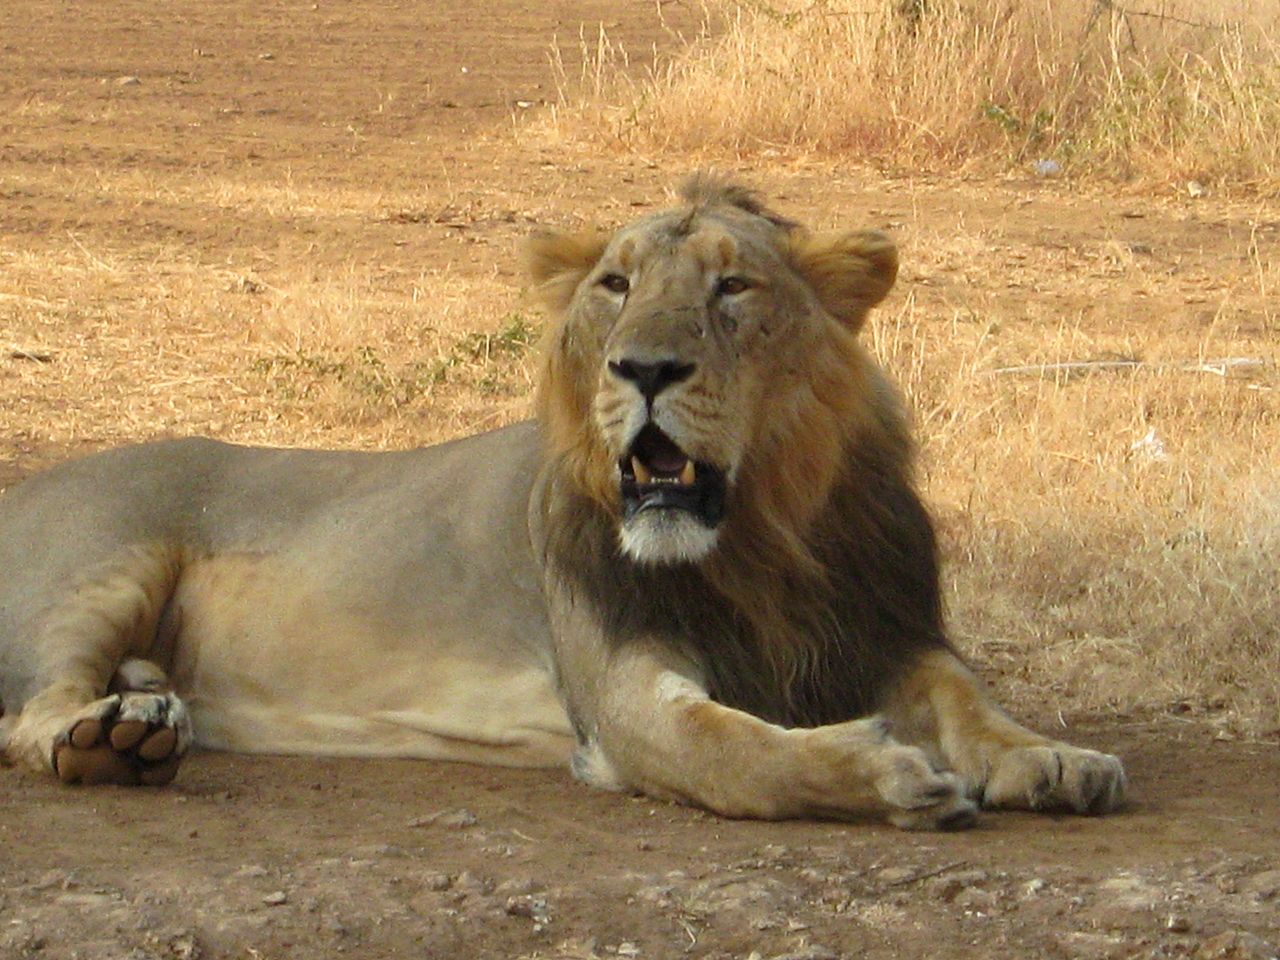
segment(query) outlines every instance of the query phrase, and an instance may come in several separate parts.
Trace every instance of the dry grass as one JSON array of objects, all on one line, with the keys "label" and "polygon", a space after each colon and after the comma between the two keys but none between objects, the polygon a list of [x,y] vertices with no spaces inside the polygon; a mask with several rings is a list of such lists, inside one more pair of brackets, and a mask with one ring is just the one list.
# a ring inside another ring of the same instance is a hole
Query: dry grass
[{"label": "dry grass", "polygon": [[531,327],[519,311],[518,291],[487,278],[467,278],[448,271],[411,272],[351,263],[330,272],[294,265],[272,271],[269,279],[197,261],[176,248],[145,259],[81,245],[37,252],[0,245],[4,279],[0,294],[5,353],[15,352],[0,369],[8,402],[0,406],[0,432],[35,445],[97,444],[199,432],[239,441],[276,444],[399,447],[438,440],[517,419],[529,409]]},{"label": "dry grass", "polygon": [[[919,419],[928,494],[938,515],[949,562],[953,626],[962,649],[1064,702],[1096,710],[1156,708],[1212,717],[1229,734],[1280,734],[1280,473],[1275,451],[1280,431],[1280,353],[1261,291],[1276,278],[1278,262],[1255,263],[1258,290],[1233,292],[1252,303],[1252,322],[1224,323],[1225,307],[1200,328],[1094,322],[1082,313],[1052,319],[1031,303],[1023,325],[994,294],[979,295],[952,309],[908,296],[871,331],[876,352],[901,379]],[[1157,303],[1179,293],[1169,277],[1138,276],[1136,264],[1112,266],[1113,278],[1130,291],[1140,281]],[[926,279],[954,255],[943,238],[931,236],[907,255],[922,265],[916,279]],[[1138,359],[1135,367],[1099,364],[1069,371],[1003,368],[1119,358]],[[1053,268],[1033,261],[1023,268],[1043,279]],[[1249,360],[1221,368],[1205,361],[1219,357]]]},{"label": "dry grass", "polygon": [[669,150],[724,156],[818,155],[893,169],[997,169],[1051,160],[1069,172],[1275,193],[1280,177],[1280,11],[1268,0],[1175,0],[1154,5],[992,0],[737,0],[712,5],[721,22],[716,31],[641,80],[627,66],[625,57],[602,36],[588,46],[581,76],[562,83],[561,132],[572,139],[586,135],[650,153]]}]

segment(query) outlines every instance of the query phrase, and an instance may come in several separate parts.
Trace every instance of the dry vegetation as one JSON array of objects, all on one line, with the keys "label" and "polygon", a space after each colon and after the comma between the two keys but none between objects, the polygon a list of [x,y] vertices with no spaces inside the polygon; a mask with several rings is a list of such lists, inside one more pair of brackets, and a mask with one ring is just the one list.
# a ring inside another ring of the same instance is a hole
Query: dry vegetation
[{"label": "dry vegetation", "polygon": [[527,354],[536,332],[520,311],[519,291],[490,277],[466,278],[446,270],[390,269],[349,262],[333,272],[294,266],[269,271],[270,280],[168,250],[155,259],[123,255],[74,243],[69,250],[32,252],[0,247],[5,276],[0,300],[13,401],[0,410],[0,422],[8,436],[55,444],[119,442],[149,436],[209,432],[237,441],[300,445],[398,446],[438,440],[514,420],[527,410],[531,381]]},{"label": "dry vegetation", "polygon": [[560,117],[565,129],[588,128],[595,137],[650,151],[675,148],[728,156],[816,155],[872,163],[887,169],[995,169],[1051,161],[1070,174],[1084,173],[1275,193],[1280,177],[1280,11],[1268,0],[1165,0],[1159,4],[1033,0],[728,0],[708,6],[717,30],[643,79],[625,68],[626,55],[603,35],[592,43]]},{"label": "dry vegetation", "polygon": [[902,378],[918,413],[929,496],[941,521],[952,580],[951,604],[955,633],[965,651],[1070,703],[1105,712],[1146,707],[1212,718],[1228,734],[1275,736],[1280,730],[1280,479],[1275,452],[1280,429],[1274,324],[1249,333],[1163,330],[1154,322],[1112,333],[1073,316],[1049,317],[1029,303],[1023,318],[977,301],[943,312],[909,299],[875,331],[876,350]]}]

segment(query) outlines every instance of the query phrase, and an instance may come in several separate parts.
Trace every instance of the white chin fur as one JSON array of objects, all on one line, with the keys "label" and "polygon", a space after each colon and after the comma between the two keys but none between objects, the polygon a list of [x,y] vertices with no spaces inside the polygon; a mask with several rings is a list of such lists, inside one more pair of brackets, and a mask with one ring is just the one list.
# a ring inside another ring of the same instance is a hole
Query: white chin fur
[{"label": "white chin fur", "polygon": [[622,549],[625,554],[640,563],[655,564],[693,563],[702,560],[711,552],[717,541],[717,531],[707,527],[695,518],[679,510],[649,510],[640,512],[622,524],[620,535]]}]

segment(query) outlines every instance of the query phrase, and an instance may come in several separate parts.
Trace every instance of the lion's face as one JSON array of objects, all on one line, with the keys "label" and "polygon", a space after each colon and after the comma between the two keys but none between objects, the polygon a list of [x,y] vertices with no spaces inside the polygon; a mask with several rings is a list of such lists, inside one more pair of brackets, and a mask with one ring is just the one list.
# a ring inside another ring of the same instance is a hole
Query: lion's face
[{"label": "lion's face", "polygon": [[550,341],[542,413],[567,453],[573,445],[587,475],[579,479],[616,515],[624,553],[644,563],[697,562],[714,551],[723,526],[754,497],[774,498],[781,492],[760,489],[762,483],[823,483],[823,476],[804,477],[810,452],[791,462],[793,442],[831,415],[833,376],[852,392],[861,354],[849,341],[868,308],[889,290],[896,264],[892,246],[882,236],[859,234],[816,240],[765,212],[743,192],[703,183],[687,207],[652,216],[594,243],[585,238],[542,237],[534,242],[534,274],[563,316]]}]

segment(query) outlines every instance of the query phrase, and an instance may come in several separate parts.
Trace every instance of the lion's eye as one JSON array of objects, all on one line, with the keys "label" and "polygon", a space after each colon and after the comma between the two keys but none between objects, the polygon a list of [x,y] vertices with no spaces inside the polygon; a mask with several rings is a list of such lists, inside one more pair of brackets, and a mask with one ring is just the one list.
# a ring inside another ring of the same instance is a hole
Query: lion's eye
[{"label": "lion's eye", "polygon": [[716,287],[716,296],[733,296],[744,292],[751,287],[751,283],[742,277],[732,276],[728,276],[720,279]]},{"label": "lion's eye", "polygon": [[600,284],[610,291],[616,294],[626,294],[629,290],[629,279],[621,274],[610,273],[605,275],[600,279]]}]

